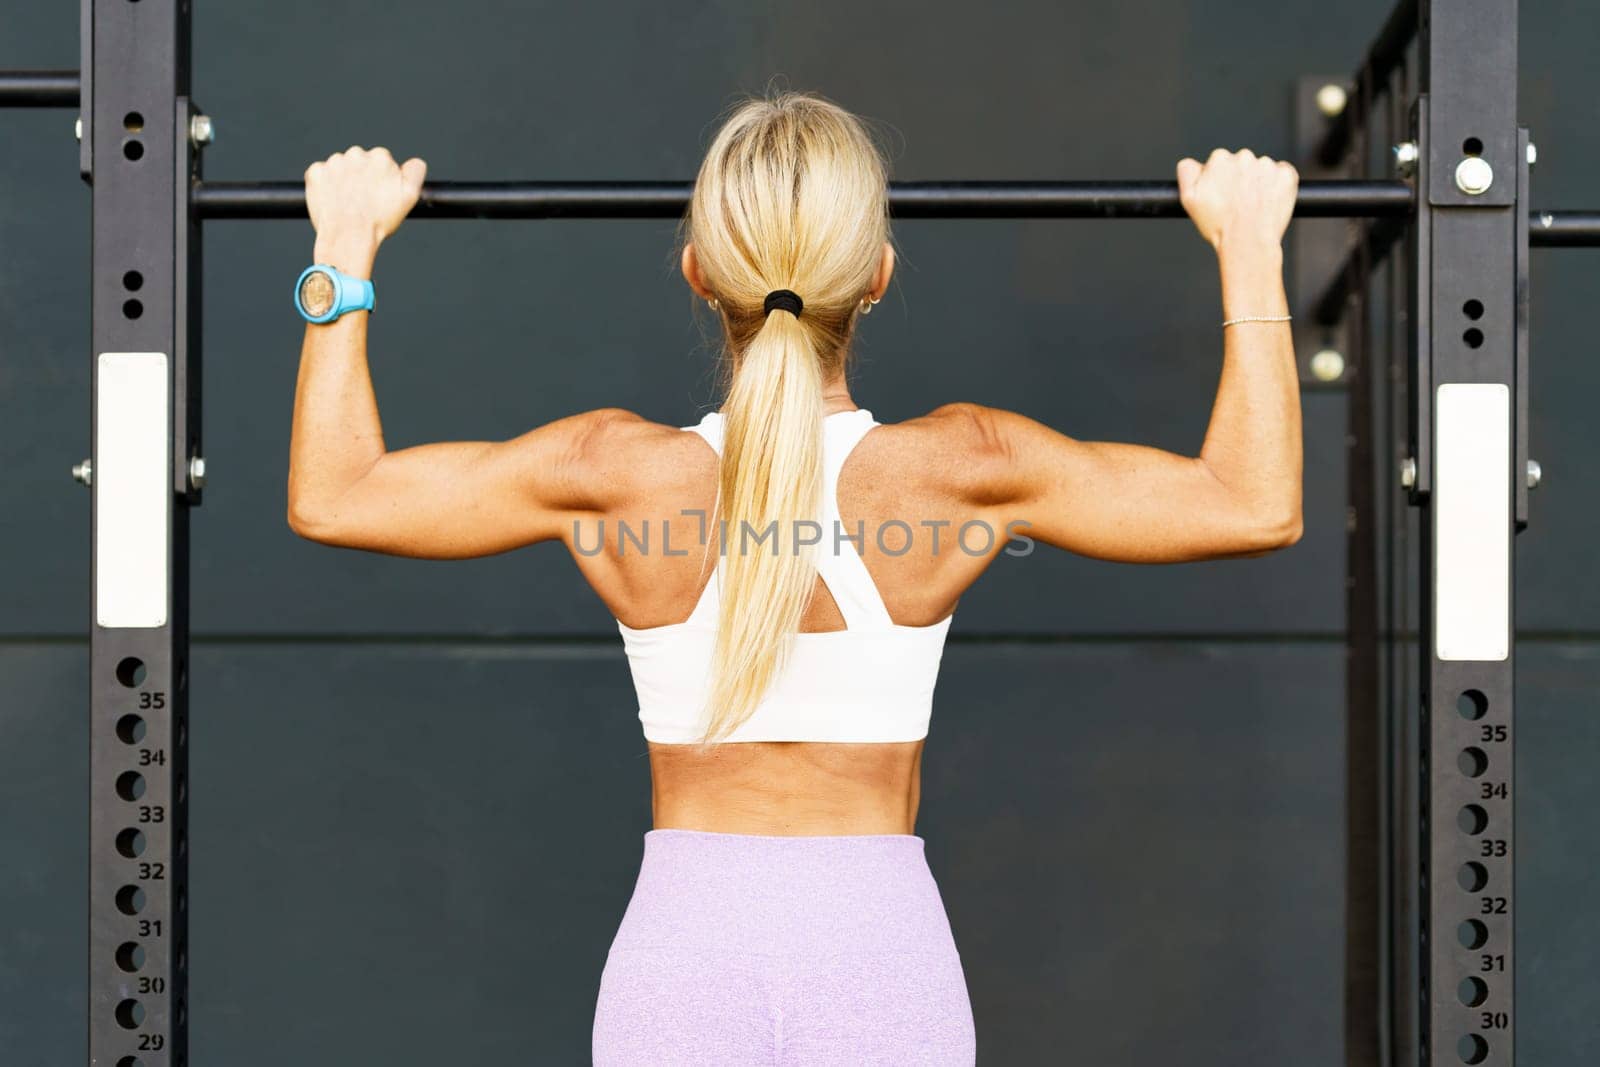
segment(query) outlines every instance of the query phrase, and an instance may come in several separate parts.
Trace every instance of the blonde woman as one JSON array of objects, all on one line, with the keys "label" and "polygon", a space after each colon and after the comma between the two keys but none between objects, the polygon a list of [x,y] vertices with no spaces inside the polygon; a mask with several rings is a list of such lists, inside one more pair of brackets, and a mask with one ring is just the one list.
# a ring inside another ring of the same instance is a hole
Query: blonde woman
[{"label": "blonde woman", "polygon": [[287,520],[298,535],[332,545],[421,558],[468,558],[559,540],[618,621],[650,750],[654,817],[637,882],[602,975],[592,1037],[596,1064],[973,1064],[975,1030],[960,956],[916,828],[921,754],[943,645],[959,597],[1001,552],[1038,542],[1109,560],[1163,562],[1257,555],[1295,543],[1301,531],[1301,447],[1297,381],[1281,275],[1281,239],[1297,196],[1293,168],[1243,150],[1176,165],[1184,207],[1218,254],[1222,284],[1222,373],[1203,447],[1192,457],[1136,445],[1078,441],[1018,414],[959,402],[902,423],[880,424],[852,399],[846,376],[855,324],[883,297],[893,274],[884,164],[861,123],[816,96],[785,94],[739,106],[716,134],[699,172],[684,229],[682,275],[722,325],[728,374],[722,407],[683,429],[610,408],[571,416],[506,441],[452,442],[386,451],[366,362],[373,256],[417,200],[426,165],[352,147],[306,171],[316,259],[296,287],[296,303],[307,320],[292,431]]}]

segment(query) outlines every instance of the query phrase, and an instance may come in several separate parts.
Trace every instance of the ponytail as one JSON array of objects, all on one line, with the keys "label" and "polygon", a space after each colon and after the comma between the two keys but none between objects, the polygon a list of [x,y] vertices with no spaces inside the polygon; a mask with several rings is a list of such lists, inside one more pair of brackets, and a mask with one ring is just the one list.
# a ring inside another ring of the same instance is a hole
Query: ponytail
[{"label": "ponytail", "polygon": [[720,606],[704,746],[720,740],[745,720],[785,663],[816,582],[813,546],[800,543],[800,522],[815,520],[822,489],[822,372],[810,334],[793,314],[780,309],[768,315],[735,368],[723,407],[724,421],[717,514],[720,537]]}]

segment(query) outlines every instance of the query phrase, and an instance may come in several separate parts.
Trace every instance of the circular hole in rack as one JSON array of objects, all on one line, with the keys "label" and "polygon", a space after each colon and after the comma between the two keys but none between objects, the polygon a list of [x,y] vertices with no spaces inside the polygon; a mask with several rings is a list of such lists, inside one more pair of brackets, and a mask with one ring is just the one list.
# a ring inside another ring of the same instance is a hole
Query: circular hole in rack
[{"label": "circular hole in rack", "polygon": [[1476,1034],[1466,1034],[1461,1037],[1457,1044],[1457,1053],[1463,1063],[1470,1064],[1478,1064],[1483,1062],[1487,1057],[1489,1049],[1486,1041],[1480,1036]]},{"label": "circular hole in rack", "polygon": [[1477,1007],[1484,1003],[1488,995],[1488,989],[1486,983],[1478,977],[1469,977],[1462,980],[1458,987],[1458,997],[1463,1005],[1470,1007]]},{"label": "circular hole in rack", "polygon": [[1459,924],[1457,928],[1457,938],[1462,947],[1470,950],[1481,948],[1487,943],[1488,937],[1487,927],[1480,920],[1470,919]]},{"label": "circular hole in rack", "polygon": [[125,317],[130,320],[135,320],[141,317],[143,312],[143,306],[141,300],[130,298],[123,303],[122,310]]},{"label": "circular hole in rack", "polygon": [[114,1014],[117,1021],[123,1028],[130,1030],[138,1029],[145,1019],[145,1011],[143,1006],[139,1001],[130,998],[120,1001],[115,1009]]},{"label": "circular hole in rack", "polygon": [[1469,348],[1476,349],[1482,346],[1484,340],[1484,336],[1483,332],[1475,327],[1466,330],[1463,335],[1463,341]]},{"label": "circular hole in rack", "polygon": [[144,119],[141,113],[135,111],[131,111],[124,116],[124,126],[125,130],[131,133],[136,133],[141,132],[144,126]]},{"label": "circular hole in rack", "polygon": [[117,736],[126,744],[136,744],[144,738],[146,731],[146,724],[142,717],[134,714],[129,714],[121,717],[118,721],[116,727]]},{"label": "circular hole in rack", "polygon": [[1475,778],[1484,774],[1487,769],[1488,763],[1487,755],[1480,749],[1475,747],[1469,747],[1462,750],[1458,757],[1458,767],[1464,775]]},{"label": "circular hole in rack", "polygon": [[138,885],[127,885],[120,888],[116,895],[116,905],[121,913],[132,916],[139,914],[143,909],[146,899],[144,891]]},{"label": "circular hole in rack", "polygon": [[1484,306],[1478,299],[1468,299],[1463,306],[1463,312],[1470,320],[1477,320],[1481,318],[1484,312]]},{"label": "circular hole in rack", "polygon": [[143,684],[147,673],[144,662],[136,657],[129,656],[119,661],[115,669],[115,674],[119,682],[127,688],[136,688]]},{"label": "circular hole in rack", "polygon": [[1462,718],[1469,720],[1477,720],[1487,713],[1488,701],[1486,697],[1481,691],[1474,689],[1467,689],[1462,692],[1456,702],[1457,709]]},{"label": "circular hole in rack", "polygon": [[126,140],[123,146],[123,153],[126,159],[130,161],[137,161],[141,159],[144,153],[144,148],[142,144],[139,140],[130,138]]},{"label": "circular hole in rack", "polygon": [[1457,881],[1461,888],[1468,892],[1479,892],[1488,884],[1488,871],[1483,865],[1476,862],[1466,862],[1458,869]]},{"label": "circular hole in rack", "polygon": [[121,970],[131,973],[136,972],[142,968],[145,960],[145,951],[142,945],[135,942],[125,942],[118,947],[115,954],[117,964]]},{"label": "circular hole in rack", "polygon": [[136,858],[142,854],[145,848],[146,840],[142,831],[130,827],[119,832],[115,840],[115,844],[118,852],[126,858]]},{"label": "circular hole in rack", "polygon": [[1463,153],[1470,156],[1482,155],[1483,147],[1481,140],[1475,137],[1469,137],[1464,140],[1462,147]]},{"label": "circular hole in rack", "polygon": [[123,1057],[117,1061],[116,1067],[144,1067],[144,1061],[137,1057],[132,1055]]},{"label": "circular hole in rack", "polygon": [[125,289],[131,292],[138,291],[143,285],[143,277],[141,272],[134,270],[126,271],[123,277],[123,284]]},{"label": "circular hole in rack", "polygon": [[1464,806],[1459,810],[1457,819],[1458,827],[1465,833],[1471,835],[1481,834],[1488,826],[1488,814],[1484,808],[1475,804],[1469,804]]},{"label": "circular hole in rack", "polygon": [[128,771],[118,776],[115,787],[118,796],[127,801],[132,802],[138,800],[144,793],[146,789],[146,782],[143,776],[135,771]]}]

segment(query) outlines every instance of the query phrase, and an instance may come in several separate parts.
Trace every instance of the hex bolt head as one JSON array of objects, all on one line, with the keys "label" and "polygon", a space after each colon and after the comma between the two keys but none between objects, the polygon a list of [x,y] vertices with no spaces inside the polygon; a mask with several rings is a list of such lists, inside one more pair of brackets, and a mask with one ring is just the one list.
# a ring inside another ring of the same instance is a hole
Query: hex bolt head
[{"label": "hex bolt head", "polygon": [[1396,171],[1403,176],[1408,176],[1414,173],[1419,157],[1419,148],[1415,142],[1408,141],[1394,145],[1391,150]]},{"label": "hex bolt head", "polygon": [[189,482],[192,489],[198,490],[203,488],[205,480],[205,460],[198,455],[191,458],[189,466]]},{"label": "hex bolt head", "polygon": [[1328,118],[1335,118],[1343,112],[1347,104],[1348,94],[1344,86],[1334,83],[1327,83],[1318,89],[1315,96],[1316,105],[1321,114]]},{"label": "hex bolt head", "polygon": [[1489,163],[1480,156],[1469,156],[1459,162],[1455,171],[1455,183],[1462,192],[1471,195],[1480,195],[1488,190],[1493,180],[1493,170]]},{"label": "hex bolt head", "polygon": [[1414,458],[1408,457],[1401,461],[1399,474],[1401,486],[1409,490],[1416,485],[1417,463]]},{"label": "hex bolt head", "polygon": [[212,119],[205,115],[196,115],[191,117],[190,124],[190,137],[193,144],[197,146],[207,145],[213,142],[215,135],[215,129]]},{"label": "hex bolt head", "polygon": [[92,462],[87,458],[81,462],[74,465],[71,469],[73,479],[84,486],[90,486],[92,482]]},{"label": "hex bolt head", "polygon": [[1316,380],[1324,382],[1333,382],[1341,378],[1345,370],[1345,360],[1341,352],[1331,348],[1324,348],[1313,355],[1310,361],[1310,369]]},{"label": "hex bolt head", "polygon": [[1542,480],[1542,468],[1538,461],[1531,459],[1527,461],[1526,480],[1527,487],[1531,490],[1538,488]]},{"label": "hex bolt head", "polygon": [[1534,165],[1537,161],[1538,154],[1536,144],[1529,142],[1526,147],[1526,160],[1529,166]]}]

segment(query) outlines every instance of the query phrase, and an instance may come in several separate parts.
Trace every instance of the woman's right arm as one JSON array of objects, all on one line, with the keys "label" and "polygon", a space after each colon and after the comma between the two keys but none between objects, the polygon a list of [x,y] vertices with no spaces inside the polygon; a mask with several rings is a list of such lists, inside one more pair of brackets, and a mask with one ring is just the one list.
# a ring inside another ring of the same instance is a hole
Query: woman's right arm
[{"label": "woman's right arm", "polygon": [[[1302,450],[1298,379],[1289,323],[1241,323],[1224,329],[1223,366],[1207,432],[1198,456],[1187,456],[1147,446],[1076,440],[1016,413],[964,404],[950,413],[971,424],[985,487],[974,486],[984,512],[999,526],[1015,521],[1026,536],[1091,557],[1130,562],[1171,562],[1258,555],[1296,543],[1301,533]],[[1217,151],[1203,165],[1188,158],[1177,165],[1182,202],[1199,230],[1216,250],[1222,283],[1223,318],[1288,315],[1282,279],[1282,238],[1298,193],[1294,168],[1250,153]]]}]

